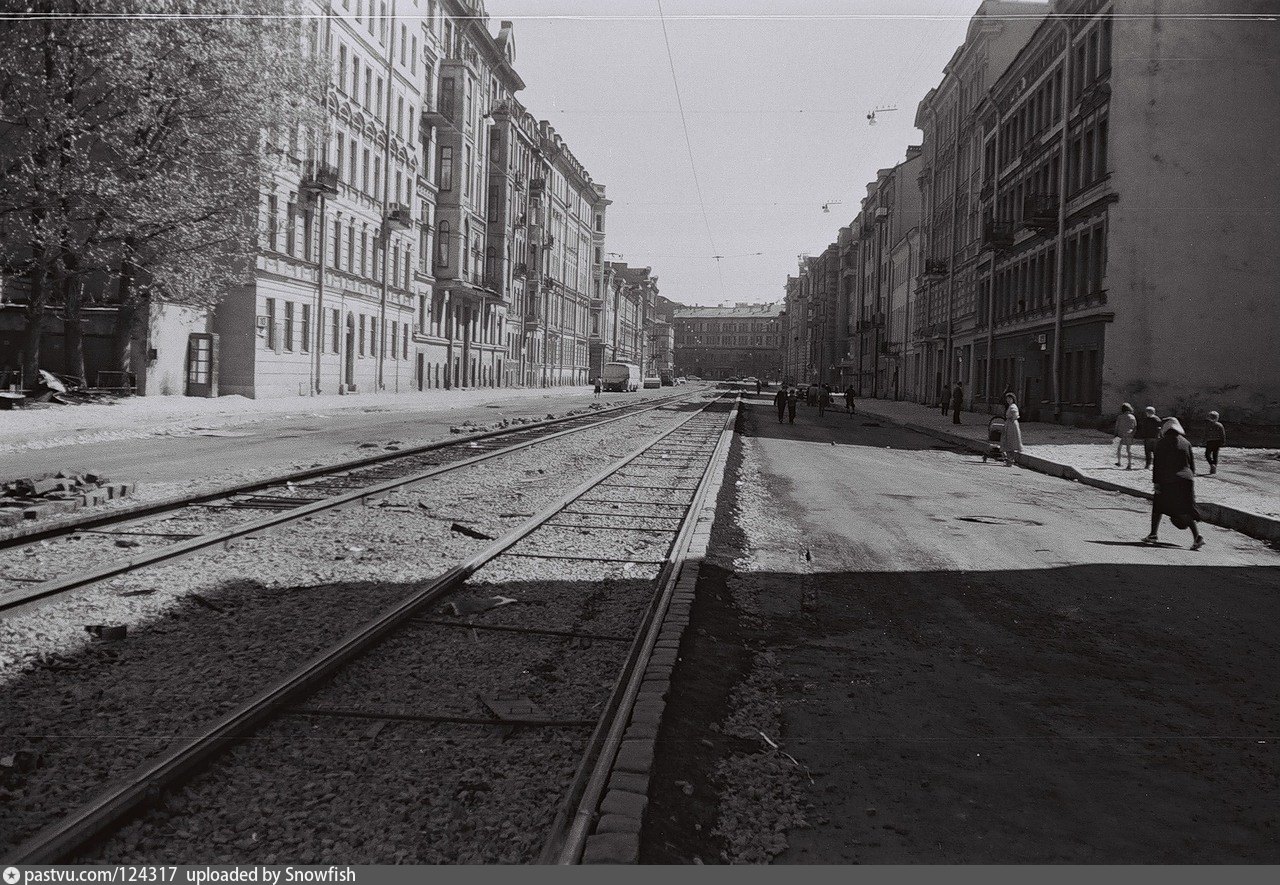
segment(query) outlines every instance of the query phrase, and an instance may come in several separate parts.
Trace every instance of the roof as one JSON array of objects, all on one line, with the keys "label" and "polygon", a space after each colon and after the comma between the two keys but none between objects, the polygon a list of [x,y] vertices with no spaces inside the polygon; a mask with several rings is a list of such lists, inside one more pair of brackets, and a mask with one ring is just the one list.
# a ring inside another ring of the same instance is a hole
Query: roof
[{"label": "roof", "polygon": [[740,304],[734,306],[706,307],[697,306],[689,307],[676,307],[675,312],[676,319],[695,318],[735,317],[740,318],[761,318],[778,317],[783,309],[783,305],[779,303],[755,304]]}]

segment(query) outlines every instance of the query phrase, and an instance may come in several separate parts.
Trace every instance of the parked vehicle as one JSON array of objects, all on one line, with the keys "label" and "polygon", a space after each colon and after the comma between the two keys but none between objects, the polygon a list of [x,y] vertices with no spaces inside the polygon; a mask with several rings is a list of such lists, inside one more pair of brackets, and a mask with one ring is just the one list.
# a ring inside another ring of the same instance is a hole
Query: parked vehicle
[{"label": "parked vehicle", "polygon": [[674,386],[675,382],[674,373],[670,370],[662,370],[659,374],[660,381],[662,386]]},{"label": "parked vehicle", "polygon": [[660,388],[662,385],[661,379],[656,376],[651,376],[643,379],[643,386],[645,389]]},{"label": "parked vehicle", "polygon": [[603,367],[602,374],[603,390],[610,392],[633,392],[639,389],[641,385],[641,370],[637,365],[625,362],[608,362]]}]

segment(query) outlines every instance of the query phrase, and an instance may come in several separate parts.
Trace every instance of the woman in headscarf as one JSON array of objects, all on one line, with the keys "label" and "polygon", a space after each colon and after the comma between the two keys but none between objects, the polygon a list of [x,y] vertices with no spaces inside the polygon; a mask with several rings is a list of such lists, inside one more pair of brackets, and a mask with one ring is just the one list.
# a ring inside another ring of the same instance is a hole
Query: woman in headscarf
[{"label": "woman in headscarf", "polygon": [[1022,452],[1022,441],[1019,420],[1019,411],[1015,394],[1011,392],[1005,393],[1006,407],[1004,428],[1001,433],[1001,449],[1005,455],[1005,466],[1013,466],[1017,461],[1017,456]]},{"label": "woman in headscarf", "polygon": [[1189,528],[1193,535],[1192,551],[1200,549],[1205,542],[1199,531],[1194,489],[1195,464],[1192,448],[1179,421],[1175,418],[1166,418],[1161,425],[1161,434],[1156,443],[1153,462],[1154,497],[1151,518],[1151,531],[1143,543],[1155,544],[1158,539],[1157,534],[1161,517],[1167,515],[1176,528],[1183,529]]}]

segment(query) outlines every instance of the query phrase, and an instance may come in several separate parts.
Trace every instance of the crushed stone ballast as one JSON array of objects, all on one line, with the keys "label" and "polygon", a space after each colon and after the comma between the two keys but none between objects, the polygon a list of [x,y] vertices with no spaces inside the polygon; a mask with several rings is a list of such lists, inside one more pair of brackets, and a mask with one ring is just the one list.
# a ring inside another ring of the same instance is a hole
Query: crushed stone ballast
[{"label": "crushed stone ballast", "polygon": [[[261,781],[273,781],[267,795],[297,806],[287,793],[353,774],[357,761],[334,762],[312,781],[282,772],[306,759],[318,765],[353,739],[397,731],[366,785],[354,791],[361,808],[340,812],[342,828],[356,825],[351,816],[393,809],[394,819],[371,827],[369,846],[385,845],[386,853],[368,858],[431,861],[536,859],[563,833],[550,818],[556,796],[572,808],[618,720],[633,715],[624,691],[647,649],[655,612],[664,609],[653,593],[667,586],[685,549],[721,444],[736,408],[714,399],[501,536],[257,694],[158,754],[111,788],[27,840],[7,860],[26,863],[80,857],[186,857],[208,845],[242,846],[262,857],[339,858],[325,851],[344,842],[325,836],[301,848],[298,840],[329,825],[320,821],[311,829],[264,827],[281,841],[255,830],[252,841],[235,837],[253,823],[225,811],[249,790],[255,811],[262,800]],[[411,743],[427,729],[434,746],[442,733],[514,731],[511,741],[476,741],[469,755],[427,753]],[[482,815],[487,789],[474,786],[475,771],[498,770],[523,790]],[[406,818],[424,834],[431,824],[446,830],[438,841],[421,834],[414,845],[386,842]],[[457,784],[465,809],[448,796],[428,804],[415,792],[432,783]],[[625,492],[632,484],[674,489],[628,499]],[[464,823],[465,840],[447,826],[460,816],[480,816]],[[482,633],[493,654],[481,660],[475,651]],[[178,803],[151,816],[160,795]],[[299,757],[294,741],[306,737],[308,752]],[[435,810],[428,821],[414,819],[415,810]],[[377,802],[375,781],[392,794]],[[505,854],[498,832],[513,834]],[[651,521],[659,528],[640,531],[635,523]],[[410,769],[433,768],[406,781]],[[501,689],[519,680],[515,697]],[[213,852],[221,860],[241,855]],[[493,754],[487,764],[479,746]]]}]

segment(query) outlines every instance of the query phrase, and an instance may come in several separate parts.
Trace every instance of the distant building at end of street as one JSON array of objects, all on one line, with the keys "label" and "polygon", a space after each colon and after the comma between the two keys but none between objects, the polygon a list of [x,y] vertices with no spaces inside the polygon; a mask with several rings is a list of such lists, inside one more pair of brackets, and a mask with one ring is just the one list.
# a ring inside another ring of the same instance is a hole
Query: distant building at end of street
[{"label": "distant building at end of street", "polygon": [[781,380],[781,319],[782,307],[780,303],[756,304],[738,303],[731,307],[677,307],[674,312],[674,360],[677,373],[713,380],[752,376],[765,380]]}]

